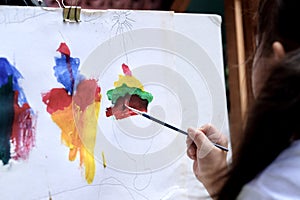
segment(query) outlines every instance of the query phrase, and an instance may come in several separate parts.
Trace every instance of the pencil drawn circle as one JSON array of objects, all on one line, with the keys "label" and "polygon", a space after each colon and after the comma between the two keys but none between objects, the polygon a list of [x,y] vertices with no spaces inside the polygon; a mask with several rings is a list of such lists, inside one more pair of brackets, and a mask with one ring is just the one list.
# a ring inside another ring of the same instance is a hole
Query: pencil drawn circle
[{"label": "pencil drawn circle", "polygon": [[[101,44],[88,56],[82,66],[81,71],[87,78],[98,78],[102,93],[101,109],[98,124],[98,132],[94,151],[96,159],[101,162],[101,152],[104,151],[107,158],[107,166],[117,170],[132,173],[141,173],[158,170],[166,167],[178,160],[186,151],[185,136],[151,122],[147,127],[140,127],[128,118],[126,123],[110,118],[106,118],[104,114],[106,107],[110,107],[110,103],[106,98],[106,91],[113,88],[113,82],[117,80],[118,74],[122,74],[121,61],[128,60],[134,76],[147,86],[144,90],[153,93],[157,91],[149,91],[152,83],[161,84],[175,94],[179,101],[169,102],[167,98],[163,107],[155,100],[157,94],[153,95],[154,99],[149,105],[149,113],[163,120],[174,119],[175,125],[184,130],[191,126],[197,127],[205,123],[211,123],[221,130],[225,122],[225,95],[222,80],[216,67],[211,59],[199,44],[179,33],[171,30],[151,29],[140,29],[120,34]],[[151,107],[159,106],[164,111],[160,113],[151,113]],[[164,137],[169,140],[166,145],[155,141],[160,137]],[[168,103],[174,105],[174,110],[166,109]],[[126,53],[121,47],[124,43],[126,47]],[[138,132],[147,132],[143,135],[139,137]],[[122,130],[126,130],[123,134],[119,134]],[[136,152],[130,150],[136,148]],[[158,93],[162,95],[163,91]]]}]

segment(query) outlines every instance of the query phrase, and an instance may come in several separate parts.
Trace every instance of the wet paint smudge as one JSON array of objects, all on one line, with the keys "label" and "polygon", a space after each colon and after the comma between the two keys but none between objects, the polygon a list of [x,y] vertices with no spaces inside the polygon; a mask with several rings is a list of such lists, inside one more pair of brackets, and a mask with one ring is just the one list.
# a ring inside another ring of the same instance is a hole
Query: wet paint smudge
[{"label": "wet paint smudge", "polygon": [[100,108],[101,96],[101,89],[98,85],[96,79],[86,79],[79,73],[78,68],[80,62],[78,58],[72,58],[70,55],[70,51],[66,44],[63,42],[57,50],[62,54],[60,59],[56,58],[55,75],[58,81],[63,84],[64,88],[54,88],[42,95],[42,100],[47,106],[47,111],[51,116],[52,119],[61,130],[61,137],[62,141],[69,149],[69,160],[74,161],[79,153],[80,162],[80,166],[84,167],[85,171],[85,178],[88,183],[92,183],[95,175],[95,166],[94,151],[96,138],[98,117]]},{"label": "wet paint smudge", "polygon": [[47,104],[47,112],[51,114],[59,110],[63,110],[71,104],[72,100],[72,96],[70,96],[64,88],[52,88],[51,91],[45,94],[44,94],[42,99],[45,104]]},{"label": "wet paint smudge", "polygon": [[34,145],[35,141],[35,128],[36,116],[28,103],[22,88],[21,87],[18,82],[18,79],[22,78],[21,74],[14,66],[10,64],[6,58],[0,58],[0,117],[0,159],[4,165],[8,164],[10,159],[17,160],[24,159],[22,160],[28,159],[30,151]]},{"label": "wet paint smudge", "polygon": [[[7,164],[11,157],[10,152],[10,140],[14,115],[13,105],[14,101],[14,93],[12,87],[12,81],[11,77],[7,80],[7,84],[3,84],[0,88],[0,105],[6,105],[4,106],[0,106],[0,114],[1,118],[0,123],[0,160],[2,160],[3,164]],[[1,66],[0,70],[3,67]]]},{"label": "wet paint smudge", "polygon": [[124,75],[119,75],[119,79],[114,84],[115,88],[107,91],[107,95],[108,99],[112,102],[112,106],[107,108],[106,109],[106,116],[109,117],[113,115],[116,119],[123,119],[132,116],[137,114],[133,112],[123,105],[126,105],[144,112],[147,112],[147,108],[149,103],[153,100],[153,94],[144,91],[144,87],[140,81],[133,76],[131,71],[126,64],[122,64],[122,68]]},{"label": "wet paint smudge", "polygon": [[57,57],[55,58],[56,66],[53,67],[55,72],[55,76],[56,76],[58,82],[62,84],[68,92],[68,93],[72,95],[75,82],[75,78],[76,78],[78,74],[78,70],[80,63],[80,59],[78,58],[72,58],[70,55],[70,51],[68,47],[65,43],[61,43],[57,51],[61,53],[61,57]]}]

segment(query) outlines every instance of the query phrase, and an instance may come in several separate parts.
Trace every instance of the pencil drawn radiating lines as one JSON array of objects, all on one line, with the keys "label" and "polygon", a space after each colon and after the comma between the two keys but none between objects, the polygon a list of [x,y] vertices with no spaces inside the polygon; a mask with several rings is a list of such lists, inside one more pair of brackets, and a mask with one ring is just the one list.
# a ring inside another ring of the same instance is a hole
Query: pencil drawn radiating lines
[{"label": "pencil drawn radiating lines", "polygon": [[114,24],[113,23],[112,29],[116,29],[116,35],[124,33],[124,31],[128,31],[132,30],[133,26],[132,23],[133,23],[136,21],[128,17],[131,15],[131,11],[115,11],[113,15],[112,20]]}]

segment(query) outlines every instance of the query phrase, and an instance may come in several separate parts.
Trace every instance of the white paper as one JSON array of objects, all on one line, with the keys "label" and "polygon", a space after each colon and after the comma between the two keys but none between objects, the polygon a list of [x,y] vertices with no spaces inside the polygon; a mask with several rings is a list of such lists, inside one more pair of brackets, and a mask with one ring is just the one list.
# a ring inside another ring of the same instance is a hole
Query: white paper
[{"label": "white paper", "polygon": [[[54,199],[162,199],[192,199],[207,198],[208,194],[194,176],[192,170],[192,161],[187,158],[186,152],[185,136],[168,129],[139,116],[135,116],[122,120],[105,117],[105,109],[111,105],[106,95],[107,90],[112,89],[114,82],[122,72],[121,66],[124,62],[131,68],[133,75],[143,83],[145,90],[151,92],[154,97],[148,108],[150,114],[185,130],[189,127],[197,127],[210,122],[228,136],[228,121],[227,117],[220,27],[221,21],[220,17],[215,15],[187,14],[175,14],[171,12],[112,10],[107,11],[91,10],[81,10],[81,23],[64,23],[62,17],[62,9],[55,9],[20,7],[4,7],[0,8],[0,57],[4,57],[23,74],[22,86],[31,107],[37,114],[36,144],[31,152],[28,160],[16,162],[12,161],[7,165],[0,167],[0,199],[49,199],[49,195]],[[84,178],[84,170],[80,169],[78,156],[72,163],[68,159],[68,149],[61,141],[59,127],[53,122],[42,101],[41,94],[55,87],[61,87],[54,76],[54,57],[60,55],[56,50],[61,42],[65,42],[71,50],[71,56],[81,59],[80,72],[87,77],[98,79],[102,96],[95,150],[96,172],[93,182],[89,185]],[[105,152],[107,167],[103,168],[101,152]]]}]

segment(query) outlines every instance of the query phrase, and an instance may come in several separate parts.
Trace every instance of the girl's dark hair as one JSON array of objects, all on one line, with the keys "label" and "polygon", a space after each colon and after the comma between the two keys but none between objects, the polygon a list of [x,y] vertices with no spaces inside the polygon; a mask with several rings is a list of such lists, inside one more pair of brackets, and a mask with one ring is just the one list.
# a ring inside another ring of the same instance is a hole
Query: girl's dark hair
[{"label": "girl's dark hair", "polygon": [[283,150],[289,146],[294,136],[299,139],[300,133],[300,77],[300,49],[288,54],[281,62],[274,66],[274,68],[257,98],[251,111],[250,111],[244,133],[245,135],[236,159],[233,163],[231,171],[229,172],[227,181],[219,194],[219,199],[235,199],[244,185],[253,179],[275,160],[275,159]]},{"label": "girl's dark hair", "polygon": [[231,169],[227,176],[227,180],[218,195],[218,199],[235,199],[238,195],[245,184],[252,180],[264,170],[267,166],[271,164],[282,151],[289,146],[294,136],[299,138],[300,134],[300,48],[300,26],[297,25],[300,18],[299,16],[300,0],[261,0],[258,12],[258,43],[262,49],[261,56],[268,56],[272,55],[272,45],[274,41],[280,41],[283,45],[287,54],[283,60],[271,68],[274,69],[266,80],[262,89],[255,101],[252,109],[249,113],[245,129],[243,134],[244,138],[239,147],[236,158],[233,162]]},{"label": "girl's dark hair", "polygon": [[162,0],[162,6],[161,6],[163,10],[170,10],[173,2],[175,1],[173,0]]},{"label": "girl's dark hair", "polygon": [[259,3],[257,15],[258,22],[257,23],[257,40],[258,46],[261,46],[263,50],[262,51],[263,56],[268,56],[272,54],[272,45],[274,41],[278,41],[282,43],[284,47],[286,52],[289,52],[296,49],[300,46],[300,27],[298,26],[299,20],[299,16],[300,0],[261,0]]}]

